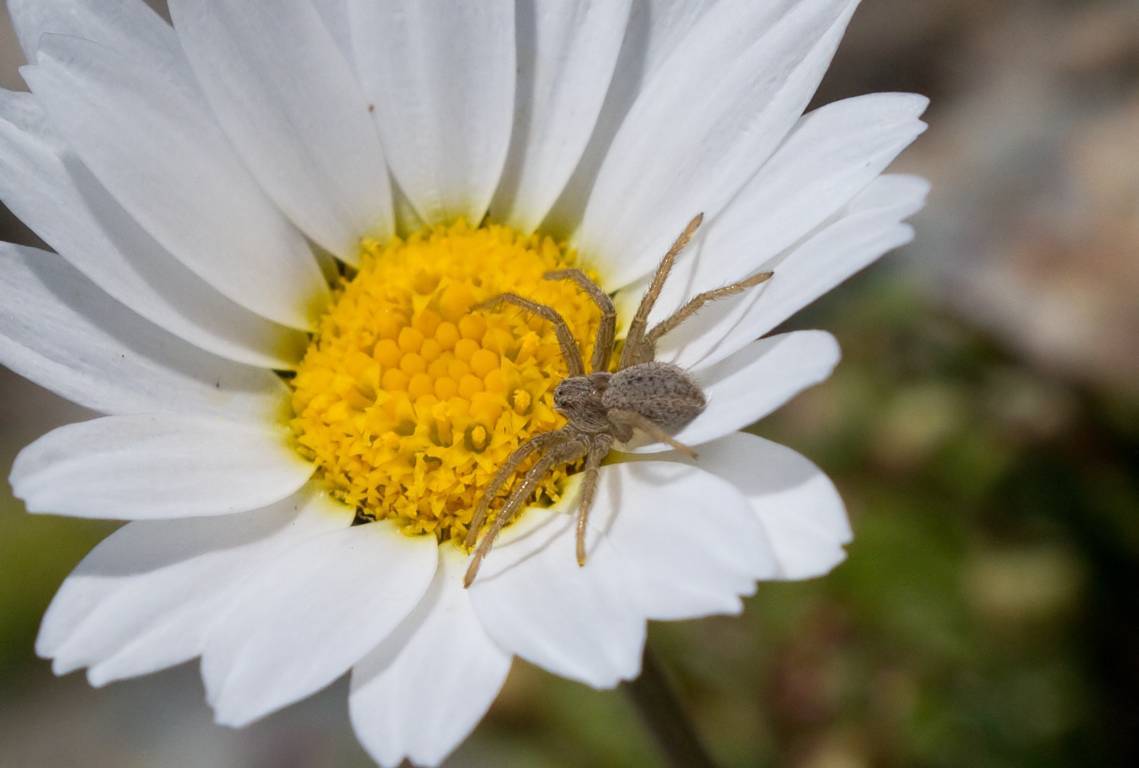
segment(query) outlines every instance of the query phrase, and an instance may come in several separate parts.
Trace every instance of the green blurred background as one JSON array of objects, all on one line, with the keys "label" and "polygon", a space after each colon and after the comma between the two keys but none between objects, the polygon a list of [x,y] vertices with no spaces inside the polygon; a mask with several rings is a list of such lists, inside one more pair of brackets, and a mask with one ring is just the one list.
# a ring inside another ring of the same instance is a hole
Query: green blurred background
[{"label": "green blurred background", "polygon": [[[1139,5],[1133,0],[865,0],[818,101],[878,90],[915,90],[932,96],[931,130],[897,167],[934,181],[929,208],[915,220],[919,238],[794,320],[793,326],[830,328],[842,342],[846,358],[834,377],[755,429],[805,452],[832,475],[847,501],[857,534],[848,561],[824,580],[761,586],[742,617],[653,626],[651,636],[713,751],[724,765],[859,768],[863,766],[1139,766]],[[345,682],[246,730],[212,726],[194,665],[95,691],[78,674],[59,679],[31,651],[39,618],[65,574],[113,525],[25,515],[6,487],[0,488],[0,767],[369,766],[348,725]],[[591,691],[518,663],[492,713],[448,766],[652,766],[659,759],[623,695]],[[81,412],[12,375],[0,371],[0,466],[5,473],[19,446]],[[0,84],[19,89],[19,54],[5,21],[0,24]],[[35,240],[0,208],[0,237],[25,242]]]}]

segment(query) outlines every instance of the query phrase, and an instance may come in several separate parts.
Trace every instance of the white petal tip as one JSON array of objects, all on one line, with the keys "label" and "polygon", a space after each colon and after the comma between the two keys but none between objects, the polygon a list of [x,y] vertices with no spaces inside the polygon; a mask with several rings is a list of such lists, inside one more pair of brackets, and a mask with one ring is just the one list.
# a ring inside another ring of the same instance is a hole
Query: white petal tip
[{"label": "white petal tip", "polygon": [[217,725],[237,729],[242,728],[263,717],[269,713],[243,712],[237,709],[230,709],[228,703],[224,702],[220,704],[210,703],[214,710],[214,721]]},{"label": "white petal tip", "polygon": [[793,568],[783,570],[776,580],[781,581],[805,581],[824,577],[830,574],[846,560],[848,555],[845,549],[838,548],[820,561],[809,565],[798,565]]},{"label": "white petal tip", "polygon": [[70,674],[83,666],[82,663],[74,660],[69,660],[65,657],[56,657],[52,662],[51,668],[54,675],[61,677]]},{"label": "white petal tip", "polygon": [[98,665],[89,669],[86,675],[89,685],[95,688],[101,688],[112,682],[116,679],[113,674],[102,669]]},{"label": "white petal tip", "polygon": [[842,360],[842,350],[838,341],[830,332],[816,330],[803,332],[812,336],[810,347],[804,348],[804,353],[815,356],[821,363],[811,379],[811,385],[827,380]]},{"label": "white petal tip", "polygon": [[879,94],[883,98],[892,98],[897,100],[899,104],[903,105],[907,113],[915,118],[921,117],[926,112],[930,105],[930,98],[924,95],[910,92],[893,92]]}]

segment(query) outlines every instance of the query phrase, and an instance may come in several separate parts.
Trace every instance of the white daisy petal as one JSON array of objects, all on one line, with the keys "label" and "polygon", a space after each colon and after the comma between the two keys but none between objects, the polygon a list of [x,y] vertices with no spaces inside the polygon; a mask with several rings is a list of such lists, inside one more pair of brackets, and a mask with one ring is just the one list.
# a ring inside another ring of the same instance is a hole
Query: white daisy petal
[{"label": "white daisy petal", "polygon": [[501,647],[557,674],[604,689],[638,674],[646,619],[682,619],[740,611],[740,596],[753,593],[756,579],[774,576],[778,568],[772,550],[746,498],[732,485],[704,469],[669,460],[623,462],[603,468],[591,517],[585,568],[576,564],[576,493],[566,493],[558,510],[529,509],[520,521],[507,529],[488,557],[470,590],[476,610],[488,633]]},{"label": "white daisy petal", "polygon": [[223,296],[171,257],[131,218],[55,135],[32,94],[0,91],[0,198],[20,219],[96,285],[150,321],[198,347],[239,362],[282,370],[296,366],[307,341],[304,335],[250,313]]},{"label": "white daisy petal", "polygon": [[624,565],[627,579],[623,589],[629,592],[639,614],[654,620],[679,620],[741,611],[740,596],[753,594],[756,579],[769,578],[778,571],[774,553],[746,498],[730,483],[717,477],[720,456],[702,456],[696,467],[672,461],[635,461],[604,467],[592,520],[607,528],[605,535]]},{"label": "white daisy petal", "polygon": [[56,675],[88,665],[88,677],[93,685],[149,673],[184,662],[202,653],[208,633],[233,600],[242,579],[292,543],[352,524],[353,511],[330,501],[318,490],[310,489],[275,504],[237,517],[205,518],[127,524],[99,544],[68,577],[53,600],[42,623],[35,650],[41,657],[52,658]]},{"label": "white daisy petal", "polygon": [[907,174],[884,174],[866,187],[858,197],[854,199],[848,209],[851,213],[862,212],[876,212],[889,213],[899,220],[909,218],[922,209],[931,190],[931,183],[924,178]]},{"label": "white daisy petal", "polygon": [[918,95],[882,93],[854,98],[827,105],[805,116],[784,143],[720,216],[705,226],[700,246],[685,254],[661,294],[652,317],[658,321],[695,294],[733,282],[762,269],[772,269],[777,256],[819,227],[869,185],[927,126],[919,119],[929,100]]},{"label": "white daisy petal", "polygon": [[748,433],[736,433],[702,446],[699,463],[731,483],[747,497],[762,524],[778,564],[776,573],[768,578],[791,580],[811,578],[827,573],[846,557],[843,546],[851,541],[853,536],[842,501],[832,482],[810,461],[789,448]]},{"label": "white daisy petal", "polygon": [[325,27],[331,34],[346,61],[351,65],[353,61],[351,35],[351,23],[349,15],[348,0],[312,0],[312,4],[319,14]]},{"label": "white daisy petal", "polygon": [[21,375],[74,402],[99,412],[120,414],[173,410],[223,415],[231,419],[257,421],[279,417],[287,405],[288,389],[273,372],[230,363],[190,346],[145,321],[101,291],[56,255],[26,247],[0,243],[0,290],[5,298],[0,304],[0,362]]},{"label": "white daisy petal", "polygon": [[246,580],[242,595],[228,615],[222,617],[207,643],[201,670],[218,723],[241,726],[327,686],[373,649],[413,611],[429,587],[436,570],[438,546],[432,537],[406,537],[391,523],[382,522],[352,527],[313,538],[287,551]]},{"label": "white daisy petal", "polygon": [[221,125],[267,193],[300,229],[330,252],[351,263],[356,261],[360,238],[366,234],[385,239],[394,232],[391,192],[378,133],[352,70],[315,9],[307,2],[251,3],[246,0],[170,0],[173,22],[192,66]]},{"label": "white daisy petal", "polygon": [[624,38],[632,0],[566,0],[562,2],[523,0],[517,8],[520,37],[517,94],[511,152],[491,209],[495,218],[527,233],[535,229],[558,197],[578,161],[596,123]]},{"label": "white daisy petal", "polygon": [[226,514],[260,508],[295,493],[309,478],[314,469],[291,448],[287,429],[168,414],[164,415],[112,416],[60,427],[23,449],[14,462],[10,480],[15,495],[25,501],[28,511],[107,519],[156,519]]},{"label": "white daisy petal", "polygon": [[708,230],[704,246],[715,256],[702,262],[695,290],[706,290],[751,273],[814,230],[874,181],[904,149],[926,130],[920,117],[928,105],[928,99],[918,95],[881,93],[845,100],[823,107],[805,116],[787,141]]},{"label": "white daisy petal", "polygon": [[514,0],[465,0],[456,4],[439,0],[395,0],[379,3],[368,0],[351,0],[349,6],[357,71],[370,102],[374,104],[387,159],[398,184],[422,218],[432,224],[464,215],[471,222],[481,222],[501,175],[509,146],[514,104],[516,65]]},{"label": "white daisy petal", "polygon": [[574,517],[556,510],[530,509],[521,521],[507,530],[486,559],[474,584],[470,587],[471,599],[485,630],[501,648],[561,676],[599,688],[609,688],[638,675],[646,630],[644,617],[635,610],[619,554],[605,537],[592,536],[586,569],[576,563]]},{"label": "white daisy petal", "polygon": [[169,25],[142,0],[8,0],[7,7],[27,61],[34,61],[44,34],[61,34],[89,40],[138,60],[170,65],[177,61],[182,62],[177,39]]},{"label": "white daisy petal", "polygon": [[844,215],[792,250],[769,261],[763,268],[775,270],[776,274],[763,288],[739,298],[739,302],[710,307],[693,332],[704,331],[675,357],[676,364],[703,369],[713,365],[735,353],[888,252],[910,242],[914,234],[912,227],[900,223],[923,207],[930,186],[925,180],[904,176],[884,176],[873,183],[854,201]]},{"label": "white daisy petal", "polygon": [[[798,331],[759,340],[718,364],[695,372],[695,377],[703,388],[708,401],[705,411],[676,435],[676,440],[689,445],[699,445],[743,428],[757,421],[781,406],[801,391],[825,380],[840,360],[840,351],[834,336],[820,331]],[[656,444],[647,450],[661,449],[662,445]]]},{"label": "white daisy petal", "polygon": [[472,606],[469,592],[461,587],[467,557],[454,546],[444,545],[440,550],[440,565],[430,589],[414,613],[386,640],[353,668],[349,703],[351,719],[359,740],[377,762],[384,766],[397,766],[405,757],[418,765],[437,765],[475,728],[497,695],[510,669],[511,656],[500,649],[485,633]]},{"label": "white daisy petal", "polygon": [[227,297],[272,320],[301,329],[311,328],[330,291],[304,239],[275,209],[240,162],[223,133],[175,69],[150,68],[90,41],[50,34],[41,39],[36,66],[23,69],[24,76],[56,126],[85,163],[131,215],[175,257]]},{"label": "white daisy petal", "polygon": [[610,289],[626,285],[649,272],[677,234],[698,211],[714,218],[777,147],[800,116],[827,67],[858,0],[804,0],[800,2],[756,3],[751,0],[724,0],[702,17],[675,53],[664,62],[629,113],[600,171],[576,241],[581,251],[611,263]]},{"label": "white daisy petal", "polygon": [[665,58],[717,0],[638,0],[633,4],[623,43],[610,86],[588,143],[570,179],[546,221],[547,227],[561,233],[570,233],[579,224],[600,167],[618,130],[644,85],[655,73]]}]

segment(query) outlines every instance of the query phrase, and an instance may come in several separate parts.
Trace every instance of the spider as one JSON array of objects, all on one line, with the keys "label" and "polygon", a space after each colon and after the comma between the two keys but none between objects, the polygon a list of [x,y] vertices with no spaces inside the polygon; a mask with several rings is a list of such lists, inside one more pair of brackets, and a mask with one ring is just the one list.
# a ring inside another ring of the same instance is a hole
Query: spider
[{"label": "spider", "polygon": [[467,547],[473,547],[491,506],[504,484],[533,453],[539,456],[508,497],[475,551],[463,582],[469,588],[499,533],[546,475],[556,467],[584,459],[583,480],[576,522],[576,556],[579,566],[585,566],[587,524],[598,481],[599,467],[615,443],[627,443],[637,430],[695,459],[697,453],[671,436],[702,413],[707,401],[700,387],[678,366],[654,360],[656,343],[709,302],[739,294],[772,278],[773,272],[760,272],[746,279],[697,295],[673,314],[649,330],[648,317],[679,254],[685,249],[704,219],[702,213],[694,217],[663,257],[633,318],[615,372],[607,370],[615,348],[616,310],[610,296],[577,268],[545,273],[545,280],[571,280],[594,301],[602,313],[588,374],[585,370],[581,350],[563,317],[555,309],[512,293],[499,294],[478,305],[489,310],[507,303],[550,322],[555,331],[569,374],[554,390],[554,408],[568,420],[564,428],[536,435],[513,451],[493,478],[476,507],[465,542]]}]

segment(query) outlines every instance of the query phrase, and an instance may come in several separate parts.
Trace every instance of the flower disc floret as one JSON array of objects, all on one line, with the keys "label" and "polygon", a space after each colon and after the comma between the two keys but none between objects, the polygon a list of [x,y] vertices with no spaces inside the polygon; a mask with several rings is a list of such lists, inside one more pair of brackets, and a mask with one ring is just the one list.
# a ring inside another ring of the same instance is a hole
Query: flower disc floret
[{"label": "flower disc floret", "polygon": [[[324,317],[292,382],[292,427],[299,452],[312,461],[333,495],[371,519],[395,519],[408,534],[433,534],[440,540],[463,539],[480,495],[510,453],[534,434],[559,428],[565,421],[553,408],[552,391],[567,373],[553,329],[544,321],[509,307],[489,310],[478,305],[503,292],[518,293],[558,309],[579,339],[591,340],[598,320],[594,305],[570,283],[543,279],[546,272],[574,266],[575,254],[547,236],[522,234],[500,225],[473,227],[462,220],[387,242],[362,241],[358,271],[343,278],[333,305]],[[538,500],[552,503],[565,485],[566,471],[551,474],[539,491]]]}]

